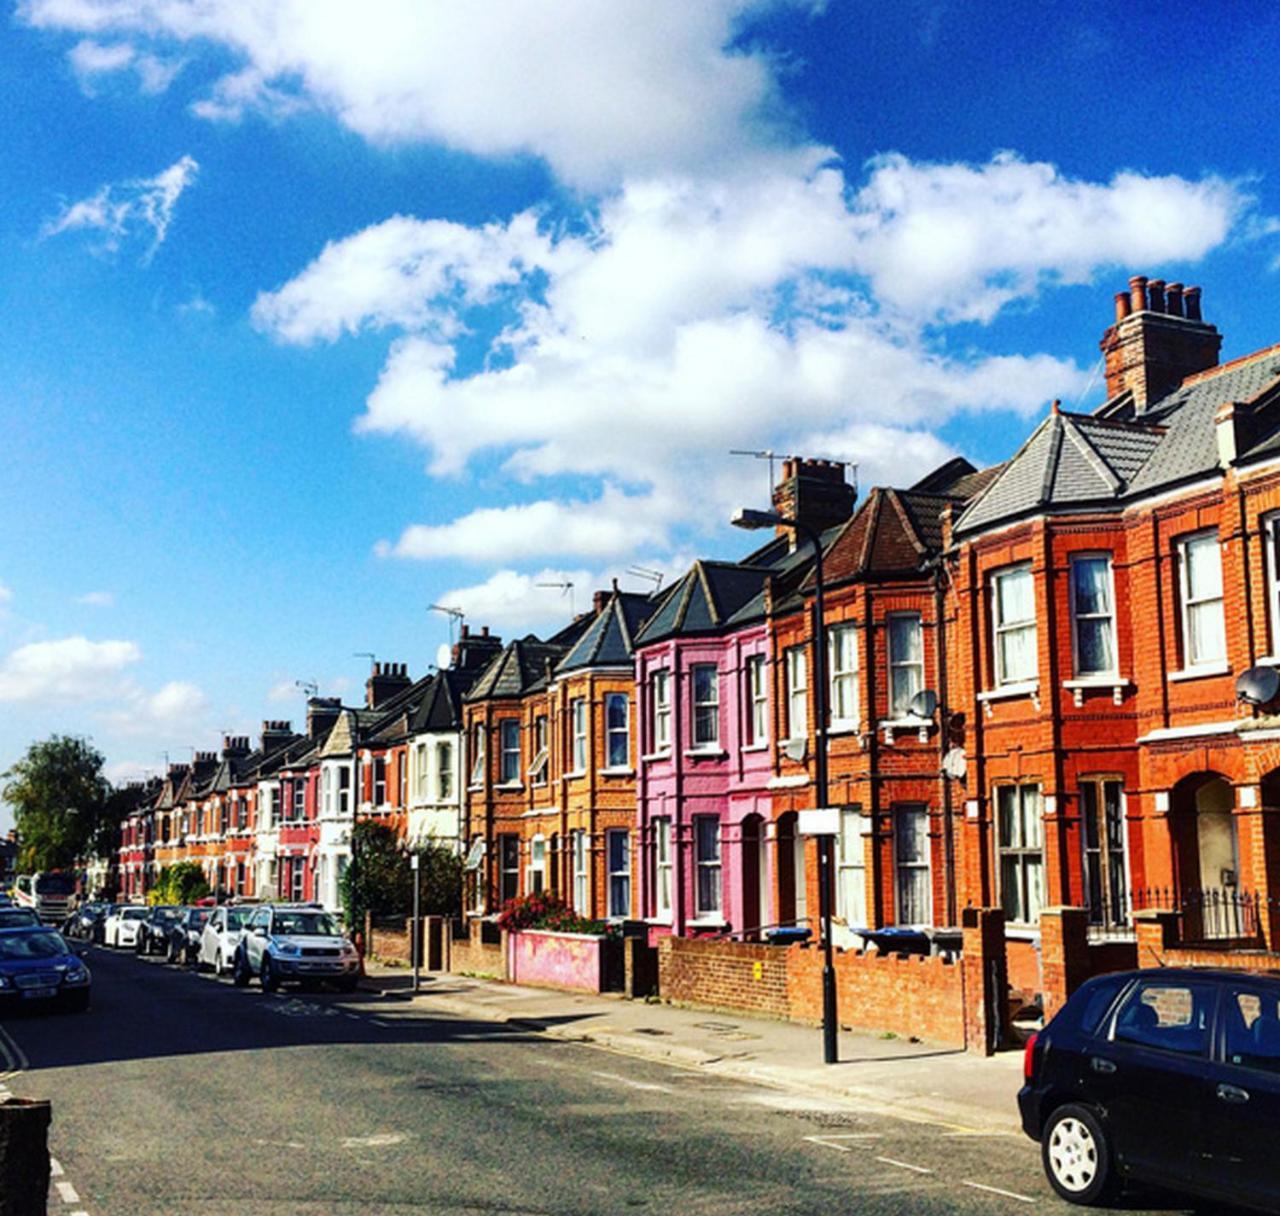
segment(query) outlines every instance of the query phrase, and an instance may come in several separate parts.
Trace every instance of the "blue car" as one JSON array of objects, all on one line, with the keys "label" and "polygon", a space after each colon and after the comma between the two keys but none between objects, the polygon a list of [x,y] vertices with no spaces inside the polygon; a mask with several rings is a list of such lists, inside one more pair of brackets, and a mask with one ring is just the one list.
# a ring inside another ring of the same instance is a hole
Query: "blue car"
[{"label": "blue car", "polygon": [[18,1007],[56,1005],[75,1012],[84,1012],[90,1007],[91,975],[83,960],[73,952],[59,932],[47,927],[0,928],[0,1012]]}]

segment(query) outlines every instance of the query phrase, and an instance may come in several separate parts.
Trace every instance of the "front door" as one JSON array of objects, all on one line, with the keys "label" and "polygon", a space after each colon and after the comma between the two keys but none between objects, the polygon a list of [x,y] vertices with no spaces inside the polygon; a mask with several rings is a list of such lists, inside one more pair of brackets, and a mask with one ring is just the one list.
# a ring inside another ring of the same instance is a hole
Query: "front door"
[{"label": "front door", "polygon": [[1204,1092],[1204,1116],[1208,1157],[1208,1182],[1226,1198],[1271,1208],[1280,1192],[1280,1156],[1276,1150],[1276,1130],[1280,1125],[1280,984],[1263,980],[1244,980],[1224,988],[1220,1004],[1218,1046]]},{"label": "front door", "polygon": [[1114,1146],[1123,1169],[1150,1179],[1190,1183],[1199,1176],[1204,1145],[1201,1133],[1203,1089],[1207,1079],[1216,987],[1208,982],[1178,978],[1163,979],[1156,975],[1137,984],[1117,1013],[1108,1038],[1097,1040],[1085,1063],[1086,1092],[1105,1111]]}]

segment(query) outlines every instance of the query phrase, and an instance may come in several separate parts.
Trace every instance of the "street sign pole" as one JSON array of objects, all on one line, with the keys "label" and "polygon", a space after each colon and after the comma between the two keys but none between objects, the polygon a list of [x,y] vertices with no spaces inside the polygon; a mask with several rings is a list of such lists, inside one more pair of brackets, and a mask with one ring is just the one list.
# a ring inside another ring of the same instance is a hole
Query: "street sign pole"
[{"label": "street sign pole", "polygon": [[413,880],[413,919],[411,941],[412,945],[413,979],[412,989],[415,994],[419,992],[420,978],[420,959],[422,950],[420,908],[420,855],[416,852],[411,855],[410,861]]}]

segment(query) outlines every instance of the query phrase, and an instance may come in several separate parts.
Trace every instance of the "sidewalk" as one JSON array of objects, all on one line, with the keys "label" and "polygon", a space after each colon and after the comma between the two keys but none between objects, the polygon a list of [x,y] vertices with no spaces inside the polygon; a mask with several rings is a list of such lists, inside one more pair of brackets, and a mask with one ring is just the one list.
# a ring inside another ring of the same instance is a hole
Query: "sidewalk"
[{"label": "sidewalk", "polygon": [[438,973],[422,973],[420,995],[413,997],[411,971],[369,963],[365,989],[393,999],[411,1001],[417,1009],[515,1025],[564,1040],[591,1043],[626,1054],[812,1095],[848,1099],[867,1109],[903,1118],[947,1125],[954,1131],[1020,1133],[1015,1097],[1021,1081],[1021,1052],[1011,1051],[987,1059],[947,1047],[842,1031],[837,1066],[821,1063],[821,1030],[734,1013],[718,1013],[628,999],[610,994],[600,996],[520,987],[495,981]]}]

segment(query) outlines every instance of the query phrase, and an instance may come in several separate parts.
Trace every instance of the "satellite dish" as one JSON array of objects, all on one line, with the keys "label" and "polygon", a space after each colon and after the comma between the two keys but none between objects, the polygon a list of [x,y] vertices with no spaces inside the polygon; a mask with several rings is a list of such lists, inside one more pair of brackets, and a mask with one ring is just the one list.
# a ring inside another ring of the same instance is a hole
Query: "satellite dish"
[{"label": "satellite dish", "polygon": [[916,718],[931,719],[936,711],[938,700],[937,695],[933,690],[925,689],[914,696],[909,705],[909,713]]},{"label": "satellite dish", "polygon": [[784,744],[783,751],[785,756],[789,759],[796,762],[801,762],[806,758],[807,752],[807,740],[802,738],[801,739],[791,740]]},{"label": "satellite dish", "polygon": [[1254,666],[1242,673],[1236,683],[1236,691],[1237,699],[1251,705],[1258,706],[1266,705],[1273,701],[1280,692],[1280,673],[1275,668],[1267,666]]},{"label": "satellite dish", "polygon": [[963,747],[953,747],[945,755],[942,762],[942,770],[945,776],[951,779],[959,781],[965,780],[967,773],[967,758]]},{"label": "satellite dish", "polygon": [[438,648],[436,658],[436,666],[442,670],[449,668],[452,662],[452,650],[449,644],[443,642]]}]

